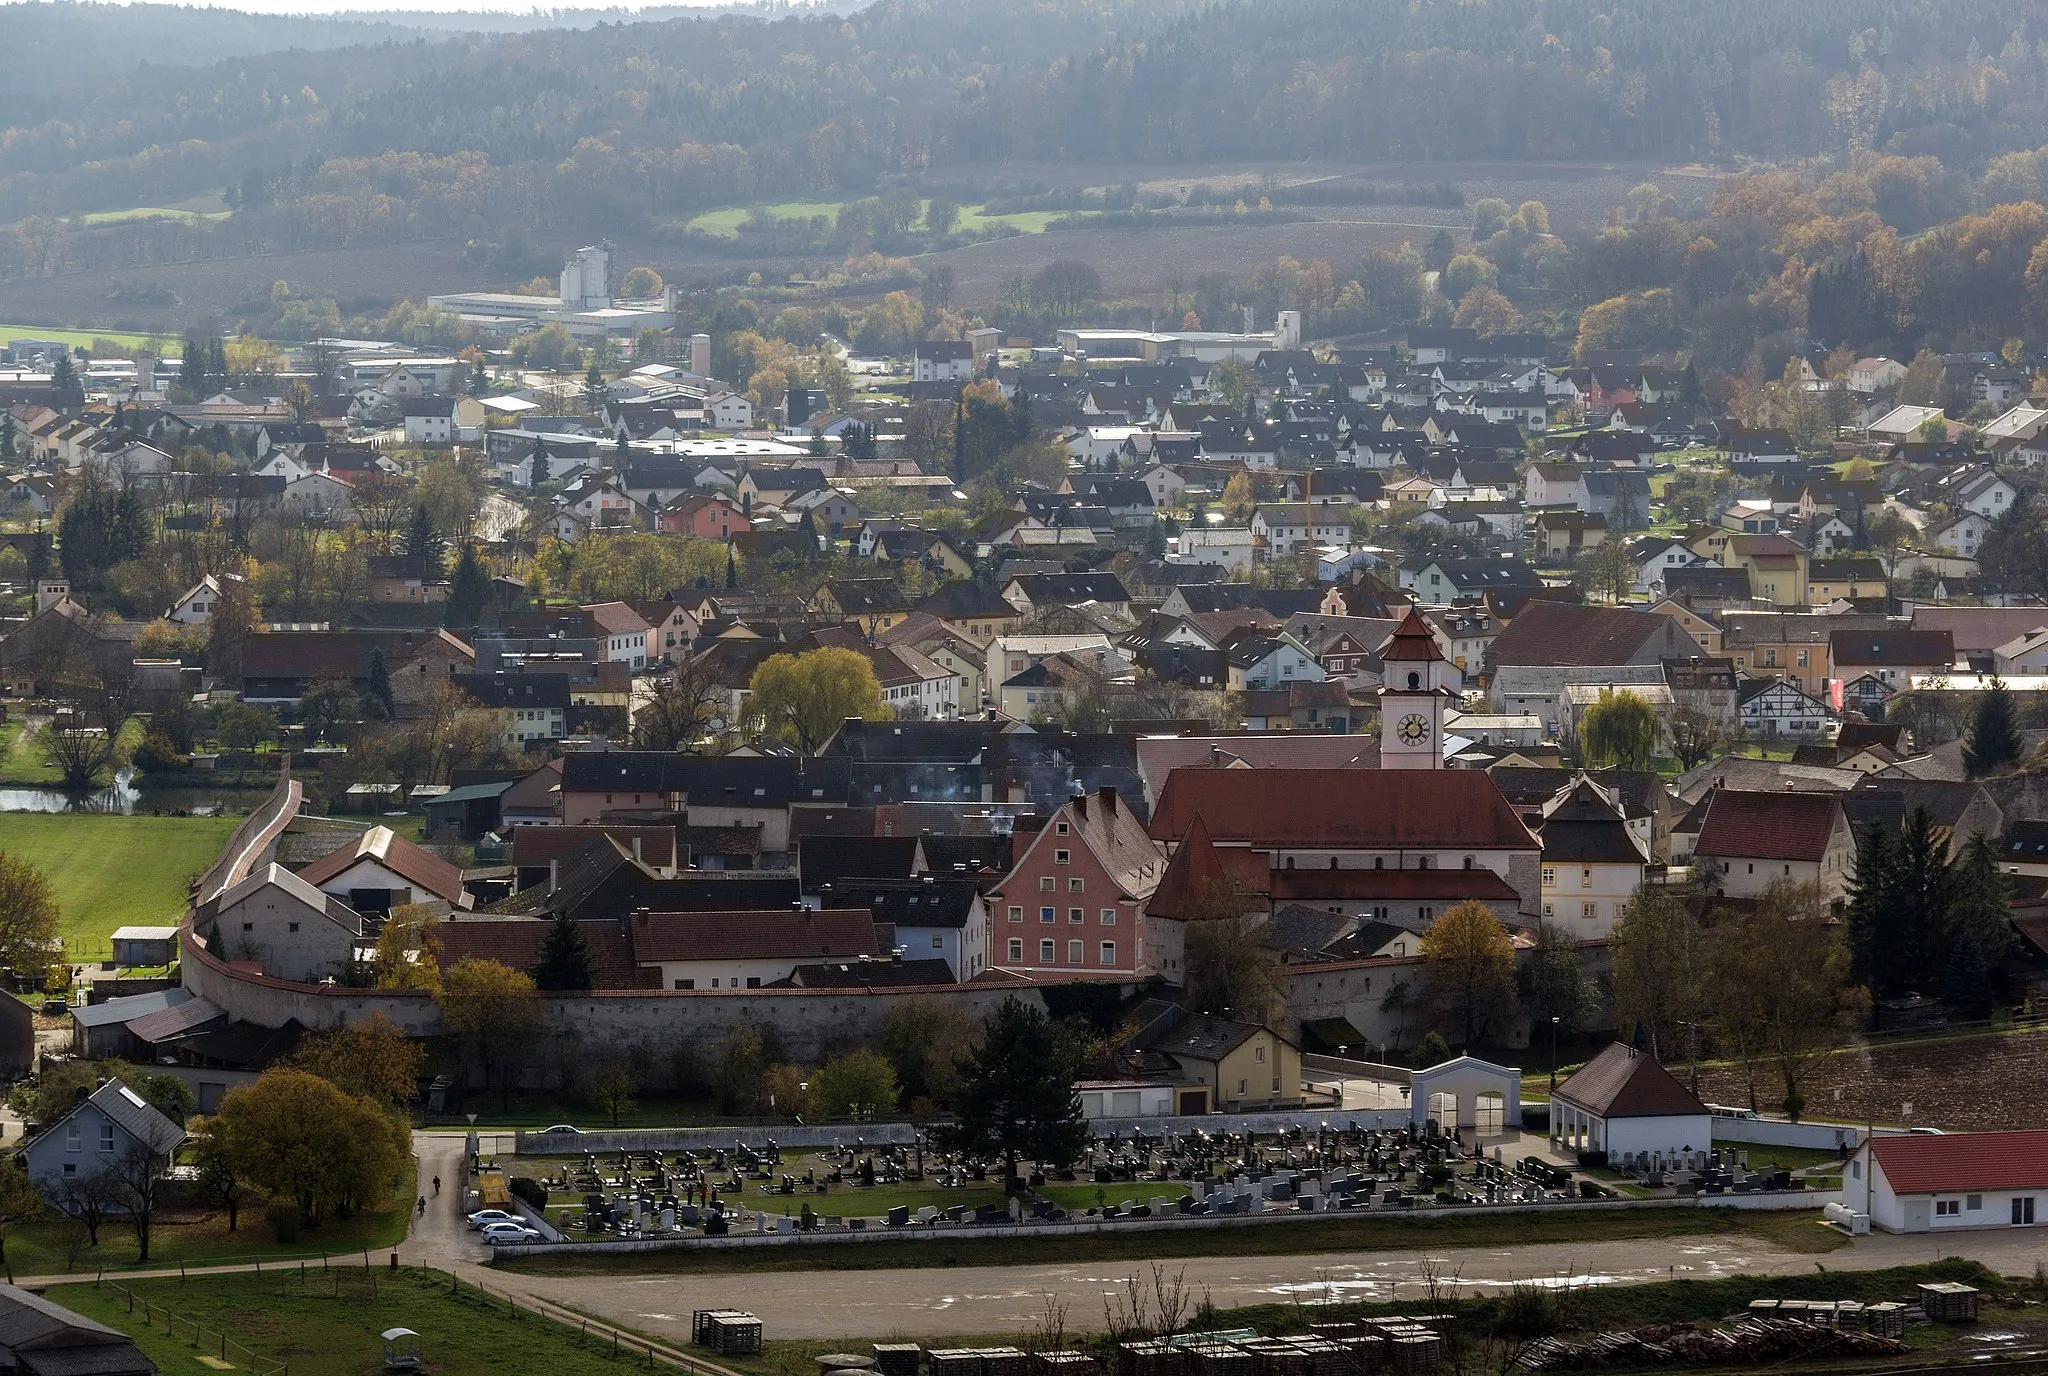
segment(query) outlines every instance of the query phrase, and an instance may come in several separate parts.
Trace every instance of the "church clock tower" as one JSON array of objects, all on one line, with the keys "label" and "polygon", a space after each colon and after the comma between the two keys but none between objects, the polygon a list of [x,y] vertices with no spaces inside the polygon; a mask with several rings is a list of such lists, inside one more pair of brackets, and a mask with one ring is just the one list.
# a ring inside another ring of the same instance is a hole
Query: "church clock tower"
[{"label": "church clock tower", "polygon": [[1382,651],[1384,680],[1380,692],[1382,769],[1419,770],[1442,769],[1443,718],[1447,706],[1456,701],[1454,682],[1462,674],[1441,655],[1428,623],[1411,608]]}]

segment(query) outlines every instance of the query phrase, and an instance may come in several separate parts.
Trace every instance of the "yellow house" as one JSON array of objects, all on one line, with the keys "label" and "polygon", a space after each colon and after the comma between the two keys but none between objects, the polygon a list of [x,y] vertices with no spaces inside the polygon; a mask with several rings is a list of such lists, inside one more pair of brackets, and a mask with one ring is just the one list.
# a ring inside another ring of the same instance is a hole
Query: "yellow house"
[{"label": "yellow house", "polygon": [[1829,669],[1829,643],[1832,630],[1862,626],[1866,620],[1854,612],[1839,616],[1797,613],[1730,611],[1723,615],[1724,632],[1722,653],[1733,660],[1736,668],[1754,678],[1787,677],[1809,696],[1820,697],[1825,693]]},{"label": "yellow house", "polygon": [[909,616],[911,606],[900,583],[893,578],[830,580],[820,586],[809,603],[809,610],[844,621],[854,621],[865,635],[873,636],[891,628]]},{"label": "yellow house", "polygon": [[1206,1112],[1236,1112],[1301,1106],[1304,1101],[1300,1049],[1270,1028],[1148,1002],[1140,1012],[1156,1012],[1156,1018],[1139,1034],[1138,1043],[1146,1052],[1163,1060],[1179,1072],[1175,1100],[1184,1114],[1195,1090],[1207,1089]]},{"label": "yellow house", "polygon": [[1709,655],[1717,655],[1721,653],[1723,634],[1721,628],[1689,607],[1673,598],[1666,597],[1650,609],[1654,613],[1665,615],[1678,622],[1682,630]]},{"label": "yellow house", "polygon": [[1807,597],[1810,605],[1824,606],[1838,599],[1873,599],[1885,596],[1888,588],[1882,564],[1874,557],[1811,560],[1807,575]]},{"label": "yellow house", "polygon": [[1779,607],[1794,608],[1807,606],[1807,551],[1784,536],[1770,535],[1729,535],[1722,559],[1724,567],[1742,567],[1748,570],[1752,595]]}]

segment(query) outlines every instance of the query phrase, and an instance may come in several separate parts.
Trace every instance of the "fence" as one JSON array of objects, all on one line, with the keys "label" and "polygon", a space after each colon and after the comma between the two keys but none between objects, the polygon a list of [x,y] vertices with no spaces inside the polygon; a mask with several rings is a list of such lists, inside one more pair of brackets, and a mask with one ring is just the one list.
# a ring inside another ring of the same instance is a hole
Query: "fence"
[{"label": "fence", "polygon": [[103,1281],[97,1283],[124,1296],[130,1314],[140,1311],[147,1325],[153,1329],[158,1320],[164,1322],[166,1334],[173,1338],[184,1337],[190,1345],[232,1368],[245,1370],[256,1376],[285,1376],[286,1364],[264,1357],[223,1334],[206,1328],[195,1320],[183,1317],[167,1307],[153,1303],[120,1285]]}]

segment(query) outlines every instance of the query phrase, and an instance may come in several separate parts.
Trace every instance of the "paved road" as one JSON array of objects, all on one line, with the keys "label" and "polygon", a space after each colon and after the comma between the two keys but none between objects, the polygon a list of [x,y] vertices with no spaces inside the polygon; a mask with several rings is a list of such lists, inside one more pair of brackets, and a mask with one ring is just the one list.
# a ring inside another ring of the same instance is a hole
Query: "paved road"
[{"label": "paved road", "polygon": [[[761,1312],[776,1336],[882,1338],[1021,1332],[1038,1326],[1051,1295],[1067,1306],[1067,1328],[1101,1329],[1105,1307],[1134,1272],[1150,1282],[1149,1263],[1118,1262],[1075,1265],[588,1278],[538,1277],[512,1272],[492,1272],[492,1285],[549,1298],[672,1342],[686,1343],[691,1309],[731,1305]],[[1291,1258],[1192,1258],[1162,1262],[1169,1274],[1181,1273],[1195,1300],[1205,1293],[1218,1307],[1342,1297],[1378,1300],[1421,1298],[1426,1267],[1457,1277],[1464,1292],[1494,1290],[1517,1280],[1574,1277],[1587,1284],[1623,1284],[1679,1278],[1713,1278],[1734,1274],[1797,1274],[1816,1269],[1877,1269],[1963,1253],[2007,1274],[2030,1274],[2037,1261],[2048,1262],[2048,1233],[2002,1231],[1942,1238],[1874,1236],[1820,1257],[1745,1238],[1680,1238],[1532,1247],[1341,1253]]]}]

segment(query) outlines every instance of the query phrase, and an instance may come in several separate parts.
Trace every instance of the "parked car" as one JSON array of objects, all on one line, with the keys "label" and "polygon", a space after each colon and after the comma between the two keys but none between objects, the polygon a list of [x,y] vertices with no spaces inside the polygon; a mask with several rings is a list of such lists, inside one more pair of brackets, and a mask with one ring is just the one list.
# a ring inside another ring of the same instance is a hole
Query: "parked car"
[{"label": "parked car", "polygon": [[486,1208],[467,1215],[468,1226],[472,1229],[480,1229],[489,1225],[501,1223],[521,1224],[521,1219],[517,1214],[499,1208]]},{"label": "parked car", "polygon": [[514,1222],[493,1222],[483,1225],[480,1231],[483,1240],[496,1245],[524,1243],[539,1240],[541,1235],[537,1230]]},{"label": "parked car", "polygon": [[540,1130],[542,1134],[552,1134],[581,1135],[581,1129],[569,1124],[555,1124]]}]

